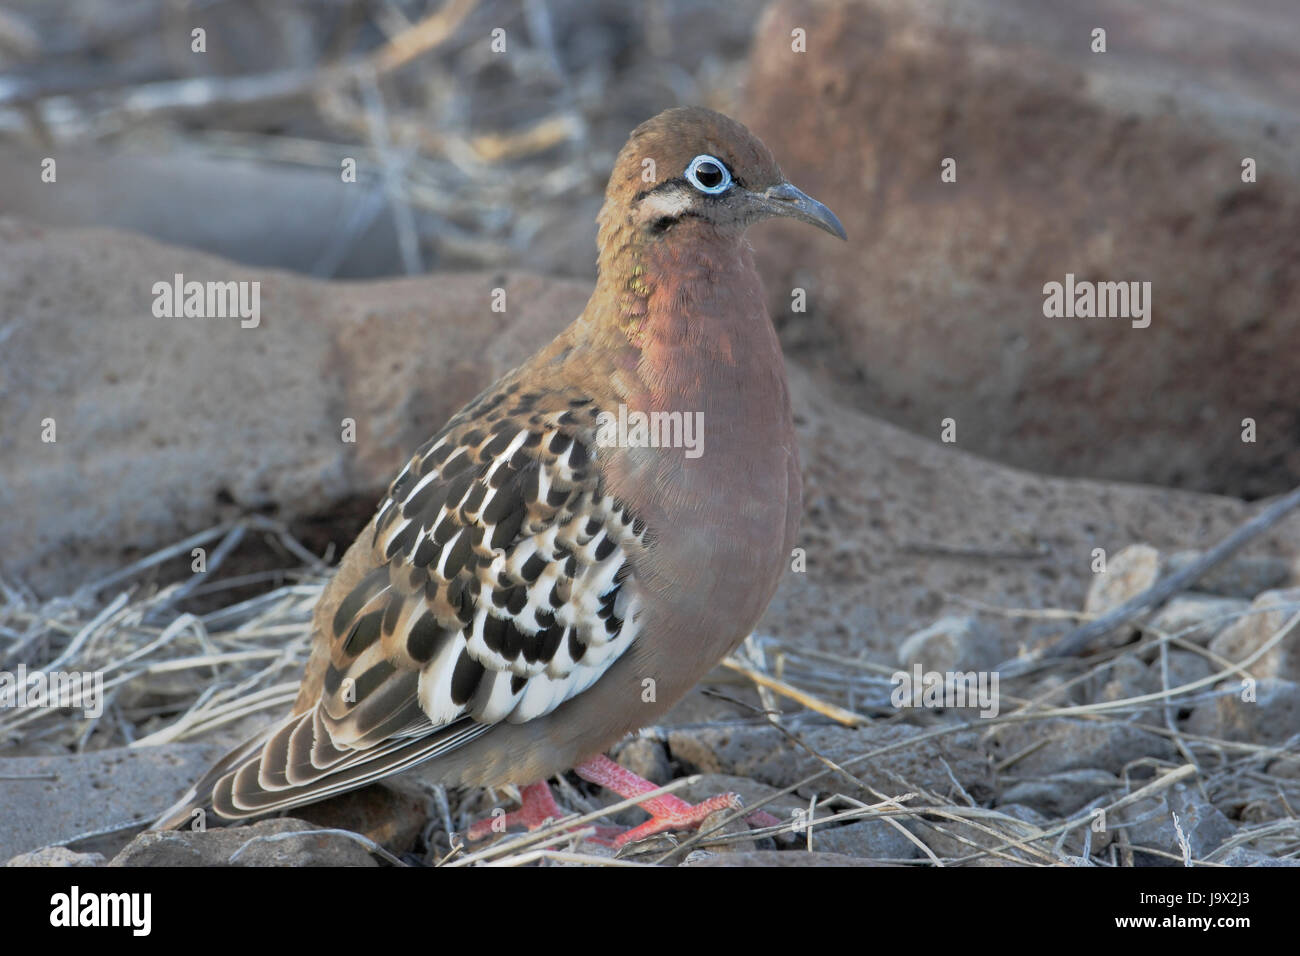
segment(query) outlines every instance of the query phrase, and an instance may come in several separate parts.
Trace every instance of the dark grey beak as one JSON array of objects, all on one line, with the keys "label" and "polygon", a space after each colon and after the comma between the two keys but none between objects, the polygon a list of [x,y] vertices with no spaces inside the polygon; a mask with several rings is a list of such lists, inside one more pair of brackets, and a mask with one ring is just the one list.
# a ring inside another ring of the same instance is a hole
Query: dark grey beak
[{"label": "dark grey beak", "polygon": [[814,225],[843,240],[848,238],[837,216],[827,207],[788,183],[782,183],[771,187],[759,195],[765,211],[770,215],[793,218]]}]

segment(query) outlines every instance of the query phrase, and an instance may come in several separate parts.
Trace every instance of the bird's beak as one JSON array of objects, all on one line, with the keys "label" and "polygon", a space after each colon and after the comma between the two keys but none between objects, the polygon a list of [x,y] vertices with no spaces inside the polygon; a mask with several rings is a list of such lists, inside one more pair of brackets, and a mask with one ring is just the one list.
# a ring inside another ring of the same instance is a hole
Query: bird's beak
[{"label": "bird's beak", "polygon": [[793,218],[814,225],[843,240],[848,238],[837,216],[827,207],[789,183],[780,183],[758,194],[764,209],[769,215]]}]

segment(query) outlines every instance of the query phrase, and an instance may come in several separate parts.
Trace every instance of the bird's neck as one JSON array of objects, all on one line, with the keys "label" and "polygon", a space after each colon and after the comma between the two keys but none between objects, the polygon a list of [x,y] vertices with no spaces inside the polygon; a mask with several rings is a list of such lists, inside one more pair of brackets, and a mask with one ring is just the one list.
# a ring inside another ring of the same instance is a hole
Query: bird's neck
[{"label": "bird's neck", "polygon": [[771,387],[773,375],[784,385],[784,371],[779,346],[767,312],[761,283],[748,245],[740,236],[721,232],[702,219],[684,218],[662,235],[652,236],[625,223],[614,229],[603,223],[599,281],[582,321],[588,324],[588,334],[601,338],[631,375],[628,395],[653,408],[697,399],[705,402],[704,388],[728,390],[734,400],[744,400],[755,387]]}]

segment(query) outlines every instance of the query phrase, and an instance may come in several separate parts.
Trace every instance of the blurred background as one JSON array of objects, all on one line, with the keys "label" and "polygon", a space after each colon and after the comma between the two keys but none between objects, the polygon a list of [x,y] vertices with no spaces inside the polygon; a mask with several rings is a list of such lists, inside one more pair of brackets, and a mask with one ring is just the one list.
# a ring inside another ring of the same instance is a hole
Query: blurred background
[{"label": "blurred background", "polygon": [[[1,95],[3,136],[13,147],[58,144],[80,187],[44,197],[11,180],[0,194],[4,207],[55,224],[108,224],[203,248],[248,264],[282,267],[322,277],[354,278],[507,266],[569,276],[594,277],[594,218],[613,157],[635,125],[667,106],[690,102],[735,110],[749,44],[765,4],[754,0],[715,5],[701,2],[598,3],[557,0],[248,0],[177,2],[170,0],[39,0],[6,4],[0,44],[8,69]],[[359,159],[359,189],[337,189],[340,158]],[[191,52],[193,29],[206,30],[207,54]]]},{"label": "blurred background", "polygon": [[[789,356],[840,404],[936,441],[951,418],[959,449],[1042,474],[1143,483],[1254,499],[1290,488],[1300,474],[1300,330],[1300,14],[1290,0],[1250,0],[1227,10],[1208,0],[954,0],[918,5],[897,0],[650,0],[638,4],[559,0],[5,0],[0,12],[0,211],[10,229],[56,231],[0,250],[0,335],[10,336],[0,442],[12,463],[24,459],[17,422],[31,410],[31,390],[81,383],[115,361],[106,342],[90,365],[58,356],[72,321],[113,298],[94,275],[72,288],[53,248],[94,263],[112,286],[170,277],[157,250],[208,252],[259,278],[290,273],[334,283],[291,288],[363,309],[404,286],[379,282],[355,294],[348,280],[443,276],[434,293],[415,296],[427,316],[417,339],[444,379],[412,393],[366,382],[350,393],[395,421],[384,452],[361,462],[331,462],[362,515],[408,439],[433,429],[492,363],[517,356],[472,303],[470,276],[545,276],[529,297],[594,278],[594,218],[614,155],[634,125],[672,104],[701,103],[740,117],[770,144],[789,178],[839,212],[851,242],[812,241],[784,223],[753,231],[774,317]],[[162,355],[121,356],[111,393],[80,393],[85,430],[130,434],[179,383],[284,377],[284,368],[243,369],[250,342],[207,337],[202,347],[175,345],[184,373]],[[1152,325],[1138,330],[1122,319],[1045,319],[1042,286],[1065,279],[1151,282]],[[210,488],[217,505],[284,507],[274,478]],[[143,376],[161,375],[134,414],[110,415]],[[518,335],[545,340],[558,303],[519,323]],[[365,332],[413,346],[382,307]],[[16,463],[19,475],[43,486],[44,467]],[[220,392],[194,398],[196,410],[219,408]],[[115,322],[72,332],[89,343]],[[315,323],[335,320],[330,305],[307,311]],[[57,160],[57,182],[41,180],[45,159]],[[128,294],[123,322],[143,312]],[[140,439],[154,454],[171,439]],[[169,431],[194,431],[193,413]],[[196,438],[187,468],[204,458]],[[338,358],[323,374],[347,375]]]},{"label": "blurred background", "polygon": [[[820,753],[840,762],[963,714],[891,707],[890,676],[897,667],[992,670],[1115,608],[1203,553],[1300,480],[1300,9],[1295,0],[608,0],[0,0],[0,664],[107,672],[112,697],[104,718],[85,722],[54,711],[0,714],[1,858],[166,806],[209,758],[292,700],[320,587],[398,469],[463,403],[551,338],[583,309],[595,273],[595,217],[613,158],[634,126],[671,105],[700,104],[734,115],[766,140],[791,181],[838,212],[848,243],[775,221],[750,231],[787,361],[804,475],[803,568],[791,569],[744,654],[744,664],[838,707],[806,708],[721,669],[665,719],[671,738],[635,741],[646,776],[729,773],[714,789],[792,785],[811,755],[778,738],[755,708],[784,713]],[[998,812],[958,841],[916,828],[941,857],[966,860],[977,841],[1003,857],[1027,820],[1045,827],[1031,862],[1182,863],[1185,847],[1169,813],[1194,822],[1197,860],[1299,856],[1294,728],[1300,707],[1300,527],[1295,513],[1145,620],[1040,676],[1007,677],[1006,699],[1082,710],[915,743],[873,785],[922,793],[925,806]],[[184,280],[259,282],[261,322],[155,317],[152,288]],[[1151,283],[1150,322],[1045,317],[1044,285],[1078,281]],[[1075,833],[1065,848],[1046,823],[1102,806],[1183,761],[1198,764],[1196,791],[1160,793],[1126,812],[1132,840]],[[838,844],[871,858],[917,857],[904,845]],[[1261,682],[1257,702],[1238,695],[1242,666]]]}]

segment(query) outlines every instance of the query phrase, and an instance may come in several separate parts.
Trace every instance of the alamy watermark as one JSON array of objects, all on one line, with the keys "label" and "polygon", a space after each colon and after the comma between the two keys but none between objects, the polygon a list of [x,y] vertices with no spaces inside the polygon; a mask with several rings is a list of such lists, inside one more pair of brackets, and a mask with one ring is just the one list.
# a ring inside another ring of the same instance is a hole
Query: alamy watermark
[{"label": "alamy watermark", "polygon": [[894,686],[890,697],[892,705],[897,708],[938,708],[953,709],[978,707],[981,718],[993,718],[999,714],[999,674],[995,671],[944,672],[924,671],[920,664],[914,664],[912,672],[898,671],[891,675],[890,681]]},{"label": "alamy watermark", "polygon": [[655,411],[651,412],[629,411],[625,404],[619,403],[617,415],[603,410],[597,417],[596,444],[601,447],[641,448],[648,447],[685,448],[685,458],[697,458],[702,455],[704,444],[703,412],[675,412]]},{"label": "alamy watermark", "polygon": [[80,708],[87,719],[99,718],[103,712],[103,672],[28,671],[25,664],[19,664],[16,672],[0,671],[0,709],[11,708]]},{"label": "alamy watermark", "polygon": [[171,282],[160,281],[153,284],[151,291],[154,296],[152,311],[154,316],[160,318],[239,318],[241,328],[256,328],[260,323],[260,281],[186,281],[182,273],[176,273]]},{"label": "alamy watermark", "polygon": [[1133,328],[1147,328],[1151,322],[1151,281],[1094,282],[1087,280],[1076,280],[1073,273],[1067,273],[1064,283],[1053,281],[1043,285],[1043,314],[1050,318],[1129,318]]}]

